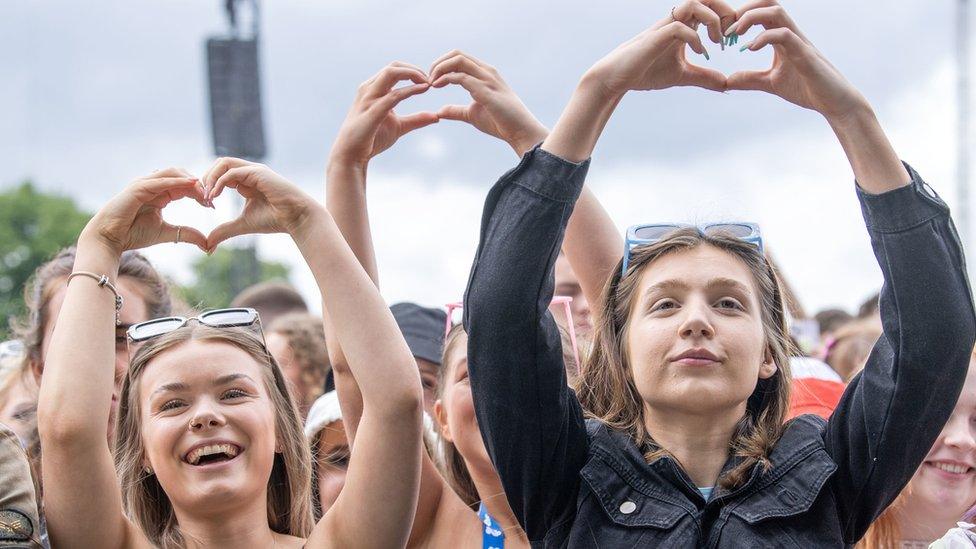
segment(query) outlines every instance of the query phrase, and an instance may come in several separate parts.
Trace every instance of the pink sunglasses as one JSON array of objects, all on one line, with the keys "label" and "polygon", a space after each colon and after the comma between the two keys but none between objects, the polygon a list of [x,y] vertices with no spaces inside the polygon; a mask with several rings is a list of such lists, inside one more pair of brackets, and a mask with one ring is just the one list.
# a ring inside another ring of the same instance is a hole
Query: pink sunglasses
[{"label": "pink sunglasses", "polygon": [[[573,300],[571,296],[556,296],[551,300],[551,305],[563,305],[567,320],[569,334],[573,349],[573,354],[577,369],[580,370],[580,364],[575,327],[570,305]],[[445,338],[453,327],[452,318],[453,312],[457,309],[463,308],[463,303],[459,301],[445,304],[446,311]]]}]

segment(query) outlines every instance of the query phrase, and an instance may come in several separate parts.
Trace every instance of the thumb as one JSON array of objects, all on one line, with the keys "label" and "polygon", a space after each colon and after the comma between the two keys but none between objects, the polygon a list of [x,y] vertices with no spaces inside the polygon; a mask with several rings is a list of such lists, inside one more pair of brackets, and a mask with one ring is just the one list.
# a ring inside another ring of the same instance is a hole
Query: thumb
[{"label": "thumb", "polygon": [[226,240],[240,235],[249,234],[245,220],[241,216],[231,221],[221,224],[214,228],[206,238],[206,252],[211,253],[221,243]]},{"label": "thumb", "polygon": [[159,236],[164,240],[160,242],[186,243],[194,245],[204,251],[207,251],[207,238],[198,230],[194,228],[182,225],[174,225],[164,222]]},{"label": "thumb", "polygon": [[740,71],[729,76],[727,80],[727,88],[731,90],[755,90],[767,92],[771,92],[771,86],[769,76],[769,71]]},{"label": "thumb", "polygon": [[445,105],[437,112],[437,116],[442,119],[452,120],[470,123],[470,105]]},{"label": "thumb", "polygon": [[401,136],[415,130],[435,123],[439,121],[439,118],[437,114],[430,112],[421,112],[399,117]]}]

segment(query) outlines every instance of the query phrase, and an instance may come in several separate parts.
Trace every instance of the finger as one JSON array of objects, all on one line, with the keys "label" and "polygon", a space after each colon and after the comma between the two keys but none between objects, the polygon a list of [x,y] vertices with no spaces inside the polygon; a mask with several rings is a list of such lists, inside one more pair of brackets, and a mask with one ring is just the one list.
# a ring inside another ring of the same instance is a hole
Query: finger
[{"label": "finger", "polygon": [[463,54],[460,54],[453,57],[443,60],[432,68],[430,75],[430,81],[435,81],[444,74],[452,72],[462,72],[483,80],[490,80],[491,76],[485,68]]},{"label": "finger", "polygon": [[202,197],[201,186],[199,184],[189,187],[182,187],[169,189],[154,195],[144,204],[158,208],[162,208],[166,206],[171,202],[185,198],[191,198],[205,206],[206,204]]},{"label": "finger", "polygon": [[470,123],[470,105],[445,105],[437,112],[437,116],[441,119],[446,119]]},{"label": "finger", "polygon": [[740,51],[748,50],[753,51],[757,51],[768,45],[772,45],[785,51],[788,55],[795,56],[802,53],[806,44],[798,35],[788,28],[782,27],[768,30],[761,33],[751,42],[743,46]]},{"label": "finger", "polygon": [[422,73],[424,73],[423,69],[418,66],[413,64],[400,61],[393,61],[390,65],[399,67],[410,68]]},{"label": "finger", "polygon": [[412,68],[390,65],[381,70],[377,77],[368,87],[366,91],[366,97],[375,99],[386,95],[398,82],[402,81],[409,80],[417,84],[427,83],[428,79],[427,75],[421,71]]},{"label": "finger", "polygon": [[463,72],[451,72],[443,75],[433,82],[432,87],[437,88],[441,88],[450,84],[454,84],[459,85],[467,91],[476,100],[481,97],[487,91],[488,87],[486,82]]},{"label": "finger", "polygon": [[208,250],[207,239],[201,232],[194,228],[186,226],[177,225],[173,225],[163,221],[160,233],[158,243],[172,242],[175,243],[185,243],[194,245],[206,252]]},{"label": "finger", "polygon": [[143,203],[149,203],[160,195],[175,191],[175,196],[192,196],[196,198],[202,199],[198,184],[199,182],[196,178],[190,177],[160,177],[155,178],[139,180],[132,189],[138,198]]},{"label": "finger", "polygon": [[398,117],[401,129],[400,134],[401,136],[412,131],[425,127],[438,122],[439,118],[437,114],[430,112],[420,112],[412,114]]},{"label": "finger", "polygon": [[241,217],[224,223],[214,228],[206,238],[205,249],[208,253],[212,253],[216,246],[230,238],[241,235],[248,234],[246,224]]},{"label": "finger", "polygon": [[469,55],[461,50],[457,49],[454,49],[446,53],[441,56],[434,61],[431,66],[430,72],[432,72],[437,65],[446,60],[453,57],[460,55],[464,56],[470,59],[477,64],[484,66],[487,65],[476,58],[476,57]]},{"label": "finger", "polygon": [[424,83],[394,89],[381,98],[374,104],[377,112],[386,112],[393,109],[401,102],[409,97],[423,93],[430,88],[430,84]]},{"label": "finger", "polygon": [[684,42],[690,46],[694,52],[704,55],[708,58],[707,53],[702,43],[698,34],[692,29],[683,23],[677,21],[667,25],[661,29],[665,34],[674,40]]},{"label": "finger", "polygon": [[140,179],[150,179],[168,177],[192,177],[192,175],[184,169],[176,167],[170,167],[154,171],[150,174]]},{"label": "finger", "polygon": [[733,33],[740,36],[748,32],[753,26],[760,25],[766,29],[770,29],[784,27],[795,30],[793,22],[789,17],[783,7],[776,5],[777,6],[764,7],[758,8],[745,12],[741,18],[735,23],[729,27],[727,33]]},{"label": "finger", "polygon": [[248,186],[252,184],[251,176],[255,173],[255,166],[239,166],[227,170],[217,178],[210,192],[210,198],[211,200],[219,196],[225,187],[236,188],[239,186]]},{"label": "finger", "polygon": [[752,10],[768,7],[777,6],[779,5],[777,0],[753,0],[744,4],[735,11],[735,18],[737,21],[742,18],[744,14]]},{"label": "finger", "polygon": [[684,3],[673,11],[675,20],[685,24],[694,29],[698,23],[705,24],[710,40],[717,44],[722,44],[722,35],[721,20],[718,14],[702,3],[698,1]]},{"label": "finger", "polygon": [[222,157],[217,159],[208,171],[203,182],[204,187],[206,192],[205,196],[208,200],[212,200],[215,196],[213,190],[215,182],[228,171],[234,168],[250,164],[249,162],[239,159],[231,157]]},{"label": "finger", "polygon": [[727,79],[725,75],[718,71],[702,67],[692,64],[687,64],[684,70],[684,74],[682,80],[683,85],[695,86],[715,91],[725,91],[727,87]]},{"label": "finger", "polygon": [[732,90],[756,90],[771,93],[771,86],[770,71],[742,71],[734,73],[727,78],[727,89]]}]

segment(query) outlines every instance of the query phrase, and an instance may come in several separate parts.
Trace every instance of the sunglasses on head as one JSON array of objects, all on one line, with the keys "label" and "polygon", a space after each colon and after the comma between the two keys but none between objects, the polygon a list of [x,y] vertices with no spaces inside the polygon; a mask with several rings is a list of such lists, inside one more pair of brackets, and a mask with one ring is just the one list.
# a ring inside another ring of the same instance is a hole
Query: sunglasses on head
[{"label": "sunglasses on head", "polygon": [[629,227],[627,231],[622,265],[621,276],[626,275],[632,251],[635,247],[653,244],[663,239],[675,230],[686,228],[695,228],[702,234],[707,236],[724,235],[733,237],[756,246],[761,254],[763,253],[763,242],[759,225],[748,222],[728,222],[726,223],[712,223],[697,225],[692,224],[674,223],[640,224]]},{"label": "sunglasses on head", "polygon": [[251,308],[226,308],[206,311],[195,317],[190,318],[174,316],[155,319],[132,325],[127,331],[127,338],[130,343],[139,343],[172,332],[185,326],[192,320],[209,327],[220,328],[246,327],[252,329],[256,335],[260,335],[262,342],[266,344],[258,312]]},{"label": "sunglasses on head", "polygon": [[[567,321],[567,328],[573,348],[573,354],[577,369],[580,370],[580,364],[575,325],[570,304],[574,299],[569,296],[554,296],[550,305],[563,305]],[[463,303],[459,301],[446,304],[445,306],[446,310],[445,337],[449,334],[453,326],[452,317],[454,310],[463,308]]]}]

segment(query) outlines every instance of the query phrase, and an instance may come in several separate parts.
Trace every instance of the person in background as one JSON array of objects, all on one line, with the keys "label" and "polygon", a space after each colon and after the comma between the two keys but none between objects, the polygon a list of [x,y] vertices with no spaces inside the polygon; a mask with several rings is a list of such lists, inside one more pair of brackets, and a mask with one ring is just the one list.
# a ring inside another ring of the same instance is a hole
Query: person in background
[{"label": "person in background", "polygon": [[305,422],[304,432],[311,448],[313,465],[312,480],[313,509],[316,520],[329,510],[335,502],[344,486],[350,458],[350,449],[343,424],[338,397],[335,391],[331,391],[318,398],[311,407]]},{"label": "person in background", "polygon": [[444,328],[447,314],[441,309],[423,307],[414,303],[402,302],[394,304],[390,308],[395,320],[417,363],[424,391],[425,410],[429,415],[433,415],[433,406],[436,398],[438,381],[440,374],[444,341]]},{"label": "person in background", "polygon": [[41,523],[37,496],[28,458],[16,434],[0,422],[0,547],[39,549],[46,546]]},{"label": "person in background", "polygon": [[[555,271],[555,295],[571,297],[570,307],[578,340],[589,341],[593,326],[592,313],[591,308],[577,276],[566,254],[561,250],[556,262]],[[566,325],[565,314],[555,314],[557,321],[567,329],[572,328]]]},{"label": "person in background", "polygon": [[255,284],[246,288],[233,298],[230,307],[237,307],[252,308],[258,311],[264,324],[271,325],[278,316],[294,312],[308,312],[307,304],[299,292],[289,283],[282,281],[268,281]]},{"label": "person in background", "polygon": [[324,326],[321,318],[307,313],[293,312],[280,316],[267,326],[267,346],[283,371],[296,400],[303,422],[313,402],[322,395],[326,379],[331,369],[329,361],[324,332]]},{"label": "person in background", "polygon": [[[973,352],[965,383],[949,419],[911,480],[891,505],[871,526],[856,547],[860,549],[924,549],[962,521],[972,522],[976,514],[976,428],[976,351]],[[953,549],[969,545],[954,545]]]},{"label": "person in background", "polygon": [[36,424],[36,403],[38,387],[33,376],[22,368],[23,363],[22,350],[18,352],[0,355],[0,423],[4,424],[16,434],[22,445],[27,446]]}]

